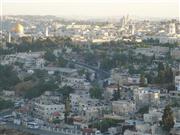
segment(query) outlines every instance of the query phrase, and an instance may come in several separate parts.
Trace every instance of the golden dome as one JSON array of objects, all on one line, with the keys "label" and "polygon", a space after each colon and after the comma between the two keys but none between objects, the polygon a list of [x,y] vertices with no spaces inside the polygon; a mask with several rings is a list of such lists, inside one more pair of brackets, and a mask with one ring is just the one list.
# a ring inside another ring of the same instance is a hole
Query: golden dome
[{"label": "golden dome", "polygon": [[22,25],[18,23],[17,23],[13,29],[13,32],[20,33],[24,33],[24,29],[23,25]]}]

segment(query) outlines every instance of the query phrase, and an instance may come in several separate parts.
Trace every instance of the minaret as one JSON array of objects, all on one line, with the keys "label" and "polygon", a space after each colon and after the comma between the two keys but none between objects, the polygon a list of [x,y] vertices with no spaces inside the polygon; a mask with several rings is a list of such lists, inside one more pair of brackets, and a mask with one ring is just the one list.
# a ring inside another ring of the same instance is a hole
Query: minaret
[{"label": "minaret", "polygon": [[168,30],[169,34],[176,34],[176,28],[175,23],[170,23],[169,25],[169,29]]},{"label": "minaret", "polygon": [[9,32],[8,35],[8,43],[11,43],[11,32]]},{"label": "minaret", "polygon": [[135,33],[135,28],[134,24],[130,24],[132,25],[129,25],[129,33],[132,35],[136,34]]},{"label": "minaret", "polygon": [[48,37],[49,35],[48,27],[46,27],[45,36]]},{"label": "minaret", "polygon": [[100,69],[101,65],[100,61],[99,63],[98,61],[98,69]]}]

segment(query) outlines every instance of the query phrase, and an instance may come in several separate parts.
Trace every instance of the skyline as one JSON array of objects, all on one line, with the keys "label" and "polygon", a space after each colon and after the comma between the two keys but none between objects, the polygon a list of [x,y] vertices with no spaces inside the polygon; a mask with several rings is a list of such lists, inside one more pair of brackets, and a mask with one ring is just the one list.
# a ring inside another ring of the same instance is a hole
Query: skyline
[{"label": "skyline", "polygon": [[97,17],[101,18],[108,17],[117,17],[121,16],[125,14],[128,14],[132,16],[145,17],[166,18],[179,18],[180,9],[179,8],[179,0],[170,0],[172,1],[164,0],[125,0],[127,1],[121,0],[83,0],[48,0],[25,0],[27,1],[19,0],[1,0],[1,15],[53,15],[57,16],[74,17],[80,17],[84,18],[89,17]]}]

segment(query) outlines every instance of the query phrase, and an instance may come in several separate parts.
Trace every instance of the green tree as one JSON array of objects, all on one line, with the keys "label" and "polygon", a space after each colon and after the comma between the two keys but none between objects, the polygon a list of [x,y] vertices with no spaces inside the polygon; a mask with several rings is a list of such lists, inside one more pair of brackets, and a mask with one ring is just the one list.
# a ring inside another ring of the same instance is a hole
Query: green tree
[{"label": "green tree", "polygon": [[159,72],[158,70],[157,83],[164,84],[165,83],[164,79],[165,81],[165,71],[164,70],[160,70]]},{"label": "green tree", "polygon": [[74,92],[74,89],[72,87],[68,86],[64,86],[64,87],[59,89],[58,92],[63,95],[63,99],[65,107],[65,113],[64,111],[65,115],[65,123],[68,123],[68,116],[71,110],[70,99],[69,98],[69,94]]},{"label": "green tree", "polygon": [[116,100],[115,101],[119,99],[120,99],[121,95],[120,94],[120,87],[118,82],[118,88],[119,89],[115,90],[114,89],[113,98],[112,100]]},{"label": "green tree", "polygon": [[63,99],[65,102],[68,97],[69,99],[69,94],[74,92],[74,89],[72,87],[68,86],[65,86],[61,88],[58,90],[59,93],[63,95]]},{"label": "green tree", "polygon": [[53,53],[52,51],[48,50],[45,54],[44,56],[45,60],[50,61],[48,62],[52,62],[56,61],[56,57]]},{"label": "green tree", "polygon": [[158,65],[158,72],[164,70],[165,68],[163,63],[161,61]]},{"label": "green tree", "polygon": [[43,81],[41,81],[36,85],[35,86],[28,90],[24,93],[24,97],[30,99],[41,96],[45,91],[54,91],[58,89],[59,88],[57,84],[56,84],[52,81],[50,81],[46,82],[42,80]]},{"label": "green tree", "polygon": [[168,83],[173,83],[173,77],[174,79],[172,68],[167,65],[166,67],[165,74],[165,82]]},{"label": "green tree", "polygon": [[144,75],[142,74],[141,73],[140,80],[140,86],[142,87],[146,86],[146,80]]},{"label": "green tree", "polygon": [[98,99],[102,98],[102,89],[97,85],[96,85],[92,88],[91,88],[89,92],[90,92],[90,94],[91,98],[95,98]]},{"label": "green tree", "polygon": [[54,118],[52,122],[55,124],[59,124],[61,121],[61,120],[56,118],[55,120]]},{"label": "green tree", "polygon": [[0,110],[1,110],[13,107],[14,105],[12,101],[8,100],[6,100],[0,99]]},{"label": "green tree", "polygon": [[162,63],[160,65],[159,63],[158,70],[158,75],[156,79],[157,83],[164,84],[166,83],[167,84],[173,83],[173,77],[174,79],[172,68],[169,67],[169,65],[164,66]]},{"label": "green tree", "polygon": [[155,78],[156,78],[153,71],[150,71],[150,72],[146,74],[146,79],[147,77],[148,84],[152,84],[155,83]]},{"label": "green tree", "polygon": [[65,101],[65,113],[64,111],[65,115],[65,123],[68,123],[68,116],[71,110],[70,100],[68,96]]},{"label": "green tree", "polygon": [[78,69],[78,74],[81,76],[85,74],[85,72],[86,74],[85,69],[80,69],[79,71]]},{"label": "green tree", "polygon": [[148,113],[149,111],[149,106],[147,105],[148,106],[144,106],[139,109],[137,113],[142,114]]},{"label": "green tree", "polygon": [[66,60],[61,56],[59,56],[57,60],[58,66],[62,67],[66,67],[67,63],[69,62]]},{"label": "green tree", "polygon": [[20,81],[18,77],[16,72],[14,71],[12,66],[1,66],[0,64],[0,88],[3,89],[9,89],[15,85]]},{"label": "green tree", "polygon": [[174,120],[173,113],[170,106],[168,105],[167,105],[164,110],[164,112],[162,118],[162,125],[163,129],[169,132],[172,127],[173,129],[174,124]]},{"label": "green tree", "polygon": [[106,57],[102,59],[101,62],[100,68],[104,70],[108,70],[107,71],[111,69],[111,67],[112,69],[114,65],[115,66],[113,63],[114,61],[107,57]]}]

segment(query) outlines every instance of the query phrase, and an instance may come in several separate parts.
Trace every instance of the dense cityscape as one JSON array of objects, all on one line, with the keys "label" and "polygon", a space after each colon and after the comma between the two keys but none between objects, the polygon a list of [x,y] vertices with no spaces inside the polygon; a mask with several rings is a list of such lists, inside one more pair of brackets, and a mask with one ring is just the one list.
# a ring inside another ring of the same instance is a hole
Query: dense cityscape
[{"label": "dense cityscape", "polygon": [[1,18],[0,41],[0,127],[0,134],[5,134],[12,135],[16,132],[24,132],[18,135],[24,134],[41,135],[143,135],[180,135],[180,23],[178,19],[160,19],[153,20],[139,19],[135,18],[130,15],[125,15],[117,20],[106,21],[102,20],[69,20],[54,16],[6,15]]}]

